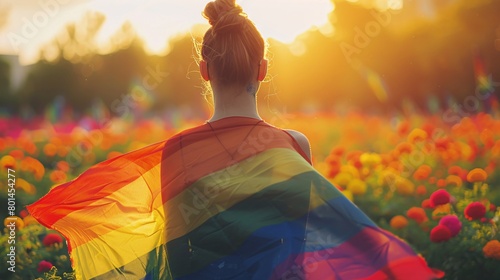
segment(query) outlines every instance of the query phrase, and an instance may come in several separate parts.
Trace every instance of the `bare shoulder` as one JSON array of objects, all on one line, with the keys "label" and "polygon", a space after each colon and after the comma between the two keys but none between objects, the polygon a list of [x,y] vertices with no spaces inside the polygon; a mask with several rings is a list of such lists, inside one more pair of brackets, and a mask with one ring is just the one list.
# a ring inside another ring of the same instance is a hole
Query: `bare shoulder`
[{"label": "bare shoulder", "polygon": [[309,159],[310,161],[311,159],[311,150],[309,141],[307,137],[302,133],[298,131],[290,129],[283,129],[292,136],[297,142],[303,151],[307,156]]}]

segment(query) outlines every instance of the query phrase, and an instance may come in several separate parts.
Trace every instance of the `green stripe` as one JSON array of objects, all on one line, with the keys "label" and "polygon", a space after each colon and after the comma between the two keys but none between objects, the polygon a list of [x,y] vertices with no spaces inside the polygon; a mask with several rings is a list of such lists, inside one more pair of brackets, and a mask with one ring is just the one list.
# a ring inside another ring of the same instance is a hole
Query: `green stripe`
[{"label": "green stripe", "polygon": [[314,170],[300,174],[282,182],[272,185],[225,211],[214,216],[197,228],[186,235],[166,243],[169,252],[170,266],[174,278],[190,274],[221,258],[231,254],[254,232],[263,227],[297,219],[305,215],[309,210],[311,190],[321,191],[321,199],[325,201],[340,195],[338,191],[330,186],[325,188],[318,187],[330,184]]},{"label": "green stripe", "polygon": [[282,182],[271,185],[236,204],[227,210],[212,217],[186,235],[171,241],[166,244],[154,249],[149,253],[118,269],[110,271],[93,279],[112,279],[126,275],[132,278],[144,277],[144,271],[154,274],[151,279],[173,279],[193,273],[223,257],[230,255],[240,247],[245,240],[257,230],[263,227],[295,220],[303,216],[310,211],[312,189],[315,195],[320,197],[322,201],[330,200],[340,195],[339,191],[335,188],[325,179],[315,171],[310,171],[302,173]]},{"label": "green stripe", "polygon": [[168,268],[168,260],[166,254],[166,245],[163,245],[154,249],[148,253],[123,266],[107,272],[91,279],[94,280],[123,279],[144,279],[146,273],[149,274],[147,279],[152,279],[173,280],[172,276]]}]

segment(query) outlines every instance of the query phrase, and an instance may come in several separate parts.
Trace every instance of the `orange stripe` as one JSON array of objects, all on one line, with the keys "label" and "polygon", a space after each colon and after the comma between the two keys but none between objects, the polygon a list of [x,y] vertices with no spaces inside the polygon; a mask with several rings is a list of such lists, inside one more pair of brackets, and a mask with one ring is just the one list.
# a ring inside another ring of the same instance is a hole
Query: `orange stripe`
[{"label": "orange stripe", "polygon": [[[85,208],[73,211],[64,218],[53,224],[53,228],[62,232],[69,232],[69,236],[79,237],[72,240],[72,244],[75,248],[95,238],[103,240],[106,234],[113,235],[112,231],[123,232],[131,232],[135,230],[140,237],[142,233],[136,223],[148,224],[153,220],[158,220],[158,215],[163,217],[162,225],[168,227],[167,241],[180,237],[200,225],[213,216],[224,211],[231,206],[264,189],[271,185],[287,180],[294,175],[313,170],[311,166],[305,162],[298,164],[301,158],[298,154],[288,149],[271,149],[257,155],[250,160],[238,164],[238,173],[230,169],[224,169],[206,176],[191,185],[180,194],[163,204],[158,189],[150,189],[158,180],[160,165],[152,169],[136,180],[109,196],[96,200]],[[311,199],[311,207],[318,207],[324,200],[313,192]],[[258,176],[272,171],[276,161],[280,163],[280,170],[277,174],[266,176]],[[230,171],[232,175],[231,180],[217,180],[226,176]],[[248,174],[254,174],[251,178]]]},{"label": "orange stripe", "polygon": [[[264,123],[260,123],[247,138],[243,139],[256,122],[254,119],[249,119],[246,124],[240,125],[242,129],[234,129],[230,122],[225,120],[212,124],[215,132],[211,131],[208,125],[202,126],[173,138],[168,143],[163,154],[162,167],[162,194],[164,202],[181,193],[187,186],[203,177],[245,160],[268,149],[279,148],[287,148],[297,152],[307,161],[307,156],[301,151],[300,147],[288,133]],[[231,158],[226,149],[231,153],[234,153],[234,159]]]},{"label": "orange stripe", "polygon": [[47,227],[50,227],[69,213],[85,208],[94,203],[101,198],[106,197],[132,182],[159,163],[165,142],[160,142],[130,153],[125,154],[109,160],[100,163],[90,168],[74,180],[56,187],[35,203],[27,206],[28,212],[41,223]]},{"label": "orange stripe", "polygon": [[[209,174],[225,168],[235,163],[250,157],[267,149],[276,148],[287,148],[297,151],[305,158],[298,144],[287,134],[281,130],[261,122],[247,139],[242,139],[257,120],[249,118],[238,119],[239,129],[235,129],[234,120],[229,118],[214,122],[215,135],[207,125],[203,125],[186,131],[173,137],[166,142],[161,142],[98,164],[90,168],[75,180],[55,188],[47,195],[35,203],[26,207],[31,214],[45,226],[49,227],[68,213],[86,207],[98,199],[116,191],[133,181],[162,161],[161,184],[164,191],[163,196],[164,202],[180,193],[187,185]],[[214,135],[224,140],[223,144],[230,151],[235,152],[233,161]],[[57,208],[53,206],[64,201],[64,206],[60,204]],[[94,199],[88,201],[81,197]],[[179,150],[182,143],[183,149]]]}]

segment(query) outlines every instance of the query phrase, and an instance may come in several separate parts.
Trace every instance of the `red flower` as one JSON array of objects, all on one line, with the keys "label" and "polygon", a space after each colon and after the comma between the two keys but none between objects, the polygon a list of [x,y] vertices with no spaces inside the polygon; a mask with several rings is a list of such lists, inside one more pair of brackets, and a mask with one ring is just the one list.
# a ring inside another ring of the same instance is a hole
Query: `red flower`
[{"label": "red flower", "polygon": [[491,212],[495,212],[497,207],[492,203],[490,203],[489,208],[490,213]]},{"label": "red flower", "polygon": [[489,219],[485,217],[484,217],[479,220],[483,223],[490,223],[490,219]]},{"label": "red flower", "polygon": [[407,212],[407,217],[414,220],[419,224],[420,224],[427,221],[428,219],[428,218],[423,208],[417,207],[411,207]]},{"label": "red flower", "polygon": [[431,201],[429,200],[431,199],[426,199],[422,201],[421,206],[423,208],[434,208],[434,206],[433,206]]},{"label": "red flower", "polygon": [[62,243],[62,238],[59,234],[53,233],[48,233],[44,238],[42,242],[44,246],[48,247],[54,244],[58,243]]},{"label": "red flower", "polygon": [[486,208],[482,203],[478,202],[472,202],[465,208],[464,213],[465,217],[470,220],[473,220],[480,219],[484,217],[486,213]]},{"label": "red flower", "polygon": [[431,241],[436,243],[448,241],[451,237],[451,233],[447,226],[442,225],[438,225],[432,229],[430,235],[430,237]]},{"label": "red flower", "polygon": [[50,270],[53,266],[53,264],[47,261],[43,260],[38,264],[37,271],[41,273],[42,272],[46,272],[50,271]]},{"label": "red flower", "polygon": [[462,227],[462,224],[456,215],[447,215],[443,217],[442,217],[440,221],[439,220],[439,225],[443,225],[447,227],[450,230],[451,236],[452,237],[456,236],[460,231]]},{"label": "red flower", "polygon": [[24,218],[29,215],[29,212],[26,210],[24,209],[20,211],[20,217],[23,218]]},{"label": "red flower", "polygon": [[439,189],[431,194],[430,198],[431,204],[435,206],[440,205],[446,204],[450,202],[450,194],[444,189]]}]

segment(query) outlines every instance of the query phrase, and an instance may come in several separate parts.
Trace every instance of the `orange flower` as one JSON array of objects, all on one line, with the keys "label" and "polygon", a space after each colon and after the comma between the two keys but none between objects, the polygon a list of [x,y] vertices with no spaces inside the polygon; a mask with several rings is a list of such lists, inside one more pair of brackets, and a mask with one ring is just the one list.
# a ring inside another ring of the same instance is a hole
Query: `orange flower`
[{"label": "orange flower", "polygon": [[18,159],[18,160],[23,158],[24,156],[24,152],[21,150],[15,149],[17,150],[13,150],[9,152],[9,156],[10,155],[16,159]]},{"label": "orange flower", "polygon": [[398,216],[394,216],[390,221],[390,226],[395,229],[400,229],[404,228],[408,225],[408,221],[405,217],[401,215],[396,215]]},{"label": "orange flower", "polygon": [[480,135],[479,136],[481,141],[485,146],[485,147],[489,149],[494,146],[495,143],[494,136],[491,130],[485,129],[480,133]]},{"label": "orange flower", "polygon": [[485,256],[485,257],[490,258],[497,259],[495,260],[500,260],[500,242],[497,240],[491,240],[487,242],[483,248],[483,252]]},{"label": "orange flower", "polygon": [[455,187],[461,187],[463,183],[462,180],[459,176],[455,175],[449,175],[446,177],[446,181],[447,185],[449,185]]},{"label": "orange flower", "polygon": [[37,159],[30,157],[25,157],[21,162],[21,170],[25,171],[32,172],[37,180],[41,180],[45,172],[45,168],[44,167]]},{"label": "orange flower", "polygon": [[47,143],[44,147],[43,150],[44,154],[50,157],[51,157],[57,154],[58,149],[56,145],[51,143]]},{"label": "orange flower", "polygon": [[428,165],[422,165],[414,172],[413,177],[416,180],[424,180],[428,178],[431,173],[432,170],[431,169]]},{"label": "orange flower", "polygon": [[61,146],[58,148],[57,155],[61,157],[65,157],[68,154],[69,148],[64,146]]},{"label": "orange flower", "polygon": [[411,207],[407,212],[406,214],[408,218],[415,220],[418,224],[428,221],[428,218],[426,214],[424,209],[419,207]]},{"label": "orange flower", "polygon": [[434,176],[430,177],[429,176],[428,182],[431,184],[435,184],[437,180]]},{"label": "orange flower", "polygon": [[406,135],[410,129],[410,123],[408,121],[404,120],[402,121],[401,121],[397,128],[398,133],[403,136],[404,135]]},{"label": "orange flower", "polygon": [[434,206],[432,204],[430,199],[426,199],[422,201],[421,206],[423,208],[434,208]]},{"label": "orange flower", "polygon": [[443,189],[441,188],[445,188],[447,185],[446,180],[442,179],[438,179],[436,183],[437,187]]},{"label": "orange flower", "polygon": [[467,174],[467,180],[470,182],[482,182],[486,181],[487,177],[488,177],[486,172],[482,169],[480,168],[476,168],[472,170]]},{"label": "orange flower", "polygon": [[425,186],[423,185],[419,185],[416,189],[416,194],[422,196],[426,194],[427,192],[427,190]]},{"label": "orange flower", "polygon": [[456,175],[458,176],[462,174],[463,169],[460,167],[455,165],[450,167],[449,166],[448,173],[451,175]]},{"label": "orange flower", "polygon": [[68,172],[70,168],[70,167],[68,163],[69,162],[63,161],[59,161],[56,165],[56,167],[60,170],[64,172]]},{"label": "orange flower", "polygon": [[336,146],[338,147],[334,147],[331,151],[330,154],[334,155],[338,157],[339,157],[343,156],[345,152],[345,148],[344,147]]},{"label": "orange flower", "polygon": [[403,143],[398,144],[395,150],[399,156],[400,155],[406,153],[410,154],[413,149],[413,145],[409,143],[405,142],[401,142]]},{"label": "orange flower", "polygon": [[66,175],[63,171],[59,170],[54,170],[50,175],[50,180],[55,183],[61,183],[66,181],[67,180],[67,176]]},{"label": "orange flower", "polygon": [[16,188],[18,188],[24,190],[26,193],[31,195],[36,193],[36,188],[31,184],[25,180],[21,178],[17,178],[16,183]]}]

